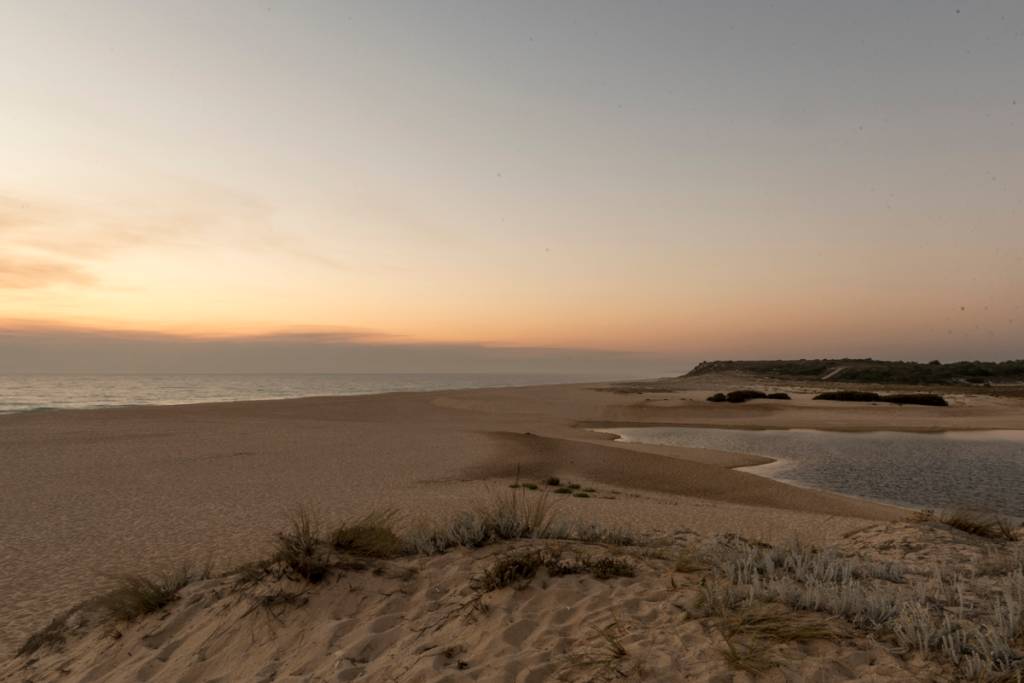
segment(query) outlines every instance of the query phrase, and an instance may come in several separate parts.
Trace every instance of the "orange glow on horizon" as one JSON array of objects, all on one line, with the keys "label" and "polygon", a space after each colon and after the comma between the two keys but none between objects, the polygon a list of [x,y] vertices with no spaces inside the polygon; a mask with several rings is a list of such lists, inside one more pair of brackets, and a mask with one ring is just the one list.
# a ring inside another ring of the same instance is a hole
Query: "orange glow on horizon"
[{"label": "orange glow on horizon", "polygon": [[[968,18],[893,11],[881,33],[874,13],[822,7],[800,11],[800,21],[777,23],[777,13],[751,8],[766,21],[738,47],[730,9],[708,5],[695,20],[679,7],[638,8],[636,25],[602,9],[571,19],[516,6],[471,9],[447,22],[425,9],[350,8],[360,21],[342,20],[331,7],[281,6],[272,20],[253,10],[210,6],[209,15],[237,27],[244,40],[212,44],[192,15],[177,6],[148,6],[112,22],[108,13],[65,2],[62,12],[41,12],[30,4],[11,9],[0,78],[6,96],[0,128],[0,319],[19,325],[203,339],[333,334],[371,344],[461,344],[519,348],[552,347],[705,357],[861,353],[999,355],[1024,347],[1024,206],[1021,202],[1020,98],[1008,92],[1017,40],[994,21],[984,49],[965,54],[946,49]],[[281,48],[291,61],[268,64],[255,45]],[[816,43],[822,26],[839,36],[824,54]],[[875,40],[870,59],[848,26]],[[880,56],[906,70],[864,66]]]}]

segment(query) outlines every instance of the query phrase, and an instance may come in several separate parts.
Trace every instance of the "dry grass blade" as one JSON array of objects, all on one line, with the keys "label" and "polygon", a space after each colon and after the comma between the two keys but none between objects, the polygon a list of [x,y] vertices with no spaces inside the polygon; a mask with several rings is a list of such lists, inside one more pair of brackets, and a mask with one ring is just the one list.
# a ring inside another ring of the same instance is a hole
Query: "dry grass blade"
[{"label": "dry grass blade", "polygon": [[601,628],[591,627],[591,637],[585,650],[574,658],[575,664],[586,669],[577,673],[587,676],[577,680],[602,681],[618,679],[642,679],[642,663],[634,661],[630,663],[630,654],[622,641],[627,632],[616,620]]},{"label": "dry grass blade", "polygon": [[627,656],[628,652],[621,642],[622,632],[621,626],[617,623],[613,622],[604,628],[595,631],[600,642],[600,649],[605,656],[605,660],[614,660],[621,659]]},{"label": "dry grass blade", "polygon": [[753,676],[760,676],[779,664],[768,654],[769,647],[764,643],[756,640],[750,643],[741,643],[725,637],[725,648],[721,651],[724,659],[733,669],[747,673]]},{"label": "dry grass blade", "polygon": [[841,628],[838,621],[813,612],[794,612],[777,605],[754,605],[739,610],[723,619],[719,629],[730,636],[739,635],[749,635],[760,639],[784,642],[804,642],[812,640],[837,640],[842,637],[845,629]]}]

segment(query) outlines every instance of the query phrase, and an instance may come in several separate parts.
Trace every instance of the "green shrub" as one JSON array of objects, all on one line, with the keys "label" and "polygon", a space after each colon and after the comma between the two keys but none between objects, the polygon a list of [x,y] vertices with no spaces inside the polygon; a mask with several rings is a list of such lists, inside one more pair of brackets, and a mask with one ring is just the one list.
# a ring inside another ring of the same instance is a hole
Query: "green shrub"
[{"label": "green shrub", "polygon": [[918,393],[916,394],[895,394],[883,396],[881,400],[891,403],[902,405],[906,404],[911,405],[938,406],[944,407],[949,405],[945,398],[936,394]]},{"label": "green shrub", "polygon": [[901,405],[908,404],[934,406],[948,406],[948,402],[941,395],[924,393],[910,394],[897,394],[883,395],[873,392],[844,390],[838,391],[825,392],[814,397],[814,400],[828,400],[862,402],[887,402]]},{"label": "green shrub", "polygon": [[845,390],[847,391],[835,391],[825,392],[815,396],[813,400],[827,400],[840,401],[863,402],[877,402],[881,400],[881,396],[877,393],[873,392]]},{"label": "green shrub", "polygon": [[727,401],[731,403],[742,403],[749,400],[767,398],[767,394],[761,391],[745,389],[746,390],[740,390],[728,392],[726,395]]}]

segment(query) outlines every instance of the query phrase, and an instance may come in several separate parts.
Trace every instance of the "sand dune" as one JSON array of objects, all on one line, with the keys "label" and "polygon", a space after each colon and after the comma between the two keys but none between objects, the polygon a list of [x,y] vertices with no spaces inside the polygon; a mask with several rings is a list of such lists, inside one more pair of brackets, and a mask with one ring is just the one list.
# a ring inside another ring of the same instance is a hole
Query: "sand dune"
[{"label": "sand dune", "polygon": [[561,476],[597,490],[592,498],[563,500],[565,514],[651,533],[669,533],[686,528],[705,534],[732,533],[772,542],[795,538],[827,544],[874,522],[904,518],[907,511],[823,492],[800,489],[728,469],[753,462],[749,456],[613,442],[586,427],[601,424],[674,424],[758,427],[807,426],[854,429],[1024,428],[1024,411],[1017,405],[960,399],[949,409],[860,406],[824,407],[797,400],[786,406],[760,404],[716,406],[704,403],[701,389],[683,387],[674,394],[619,394],[579,385],[220,404],[23,414],[0,417],[0,454],[5,494],[0,503],[0,536],[4,541],[0,596],[3,649],[12,653],[26,635],[88,595],[109,587],[112,573],[152,571],[186,558],[229,566],[261,556],[288,508],[300,502],[316,503],[331,515],[344,516],[388,505],[411,517],[438,517],[507,485],[516,477]]},{"label": "sand dune", "polygon": [[[670,555],[641,558],[620,550],[618,557],[632,557],[638,576],[600,580],[590,576],[549,577],[543,574],[519,585],[487,593],[474,590],[471,580],[499,556],[550,545],[532,541],[506,544],[476,551],[461,550],[439,557],[382,562],[365,571],[349,571],[315,588],[286,580],[240,589],[232,577],[203,581],[186,588],[169,610],[114,629],[83,626],[59,655],[43,652],[35,663],[16,662],[0,671],[0,680],[70,681],[139,680],[172,681],[372,680],[451,681],[735,680],[720,651],[725,646],[706,620],[688,617],[688,606],[696,598],[698,576],[674,571]],[[790,660],[788,680],[890,680],[913,677],[930,667],[901,661],[876,643],[855,637],[844,643],[822,641],[777,645],[778,655]],[[608,549],[577,544],[562,552],[601,553]]]},{"label": "sand dune", "polygon": [[[538,540],[510,541],[479,549],[460,549],[438,556],[347,562],[317,586],[272,574],[242,584],[238,574],[198,581],[186,587],[169,607],[130,623],[97,622],[89,611],[70,617],[63,649],[44,648],[0,667],[2,681],[338,681],[361,680],[442,681],[551,681],[650,680],[739,681],[762,672],[764,680],[879,681],[950,679],[951,669],[918,656],[901,657],[895,644],[834,617],[810,612],[736,608],[749,619],[739,623],[708,609],[701,599],[710,571],[700,563],[731,543],[683,531],[637,546]],[[987,546],[965,535],[935,527],[884,523],[849,534],[835,546],[849,558],[867,557],[880,566],[890,562],[912,584],[898,589],[908,594],[923,590],[940,599],[933,569],[942,567],[951,574],[979,566],[1020,563],[1020,549]],[[611,558],[630,569],[634,576],[601,578],[585,573],[556,576],[545,570],[496,588],[480,580],[499,561],[538,553],[564,558]],[[778,631],[770,615],[782,615],[783,623],[814,631]],[[743,655],[736,662],[727,653]]]}]

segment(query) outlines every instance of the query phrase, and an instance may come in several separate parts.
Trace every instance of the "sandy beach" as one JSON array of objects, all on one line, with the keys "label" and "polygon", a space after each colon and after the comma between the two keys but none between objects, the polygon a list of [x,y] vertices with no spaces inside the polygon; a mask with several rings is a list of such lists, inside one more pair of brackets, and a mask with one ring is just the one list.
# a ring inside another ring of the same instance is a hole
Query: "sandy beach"
[{"label": "sandy beach", "polygon": [[610,385],[570,385],[79,411],[44,411],[0,417],[0,457],[6,494],[0,502],[0,536],[3,540],[0,611],[4,653],[10,655],[29,633],[45,625],[53,615],[110,586],[115,574],[154,571],[186,559],[226,568],[266,555],[273,535],[296,504],[313,505],[331,520],[384,508],[395,509],[407,520],[436,518],[483,500],[516,481],[556,476],[596,490],[590,498],[558,497],[559,514],[646,534],[736,534],[756,542],[830,544],[873,525],[907,519],[907,510],[825,492],[799,488],[731,469],[765,461],[758,457],[693,449],[620,443],[591,427],[646,424],[766,428],[803,427],[849,430],[1024,429],[1024,401],[958,394],[949,408],[822,404],[799,392],[791,402],[755,402],[738,405],[706,403],[707,388],[682,381],[654,392],[623,392]]}]

